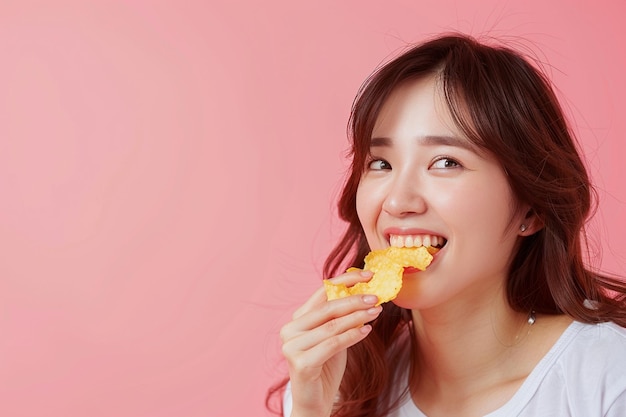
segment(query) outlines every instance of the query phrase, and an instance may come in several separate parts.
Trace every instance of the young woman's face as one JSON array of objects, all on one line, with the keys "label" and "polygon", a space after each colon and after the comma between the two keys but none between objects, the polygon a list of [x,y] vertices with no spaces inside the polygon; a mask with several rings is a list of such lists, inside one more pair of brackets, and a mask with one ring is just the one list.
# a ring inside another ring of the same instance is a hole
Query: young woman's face
[{"label": "young woman's face", "polygon": [[405,272],[402,290],[394,302],[404,308],[427,308],[455,300],[475,303],[497,294],[504,294],[504,282],[522,219],[515,210],[515,201],[503,170],[493,157],[479,151],[454,125],[435,77],[429,77],[404,83],[394,91],[383,107],[374,127],[371,143],[371,158],[366,164],[357,193],[357,212],[371,249],[426,244],[444,244],[427,270],[422,272]]}]

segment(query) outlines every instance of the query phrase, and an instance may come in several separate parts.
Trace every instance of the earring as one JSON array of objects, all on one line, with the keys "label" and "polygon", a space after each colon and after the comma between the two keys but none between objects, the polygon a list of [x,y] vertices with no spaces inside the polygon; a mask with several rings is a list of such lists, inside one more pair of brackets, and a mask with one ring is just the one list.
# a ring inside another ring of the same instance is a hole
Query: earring
[{"label": "earring", "polygon": [[522,233],[526,231],[527,230],[527,226],[524,224],[523,223],[520,227],[520,230]]}]

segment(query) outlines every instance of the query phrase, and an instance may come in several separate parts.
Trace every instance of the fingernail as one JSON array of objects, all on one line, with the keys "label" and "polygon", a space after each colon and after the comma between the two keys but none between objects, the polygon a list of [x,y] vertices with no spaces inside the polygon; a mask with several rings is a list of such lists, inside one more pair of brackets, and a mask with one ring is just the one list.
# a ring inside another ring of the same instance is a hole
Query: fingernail
[{"label": "fingernail", "polygon": [[376,304],[378,300],[378,297],[374,295],[364,295],[363,294],[362,299],[365,304]]},{"label": "fingernail", "polygon": [[372,329],[371,325],[367,324],[365,325],[364,325],[359,328],[360,332],[364,334],[368,334]]},{"label": "fingernail", "polygon": [[364,270],[360,272],[360,275],[363,277],[369,277],[373,276],[373,272],[368,270]]}]

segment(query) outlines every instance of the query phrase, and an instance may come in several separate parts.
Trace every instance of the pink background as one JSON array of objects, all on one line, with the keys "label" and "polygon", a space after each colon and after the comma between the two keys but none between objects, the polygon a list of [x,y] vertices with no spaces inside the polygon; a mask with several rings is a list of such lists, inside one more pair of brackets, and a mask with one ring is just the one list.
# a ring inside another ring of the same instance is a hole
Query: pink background
[{"label": "pink background", "polygon": [[66,1],[12,1],[0,2],[0,416],[88,416],[92,417],[263,416],[265,388],[282,375],[277,334],[281,325],[318,284],[320,265],[341,227],[334,217],[334,203],[344,170],[345,128],[351,102],[360,84],[379,62],[411,42],[447,29],[504,36],[540,52],[562,94],[587,154],[590,170],[599,187],[602,206],[592,227],[596,266],[626,276],[626,189],[624,185],[626,68],[624,1],[543,0],[299,1]]}]

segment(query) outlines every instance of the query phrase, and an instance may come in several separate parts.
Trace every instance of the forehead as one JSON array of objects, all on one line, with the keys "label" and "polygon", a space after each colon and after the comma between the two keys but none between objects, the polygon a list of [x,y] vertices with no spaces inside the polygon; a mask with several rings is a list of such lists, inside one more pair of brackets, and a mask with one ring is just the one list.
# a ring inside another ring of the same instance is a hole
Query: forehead
[{"label": "forehead", "polygon": [[455,123],[447,104],[439,77],[433,74],[429,76],[405,81],[394,89],[384,103],[377,117],[372,133],[372,138],[432,137],[448,137],[463,140],[469,145],[469,141]]}]

